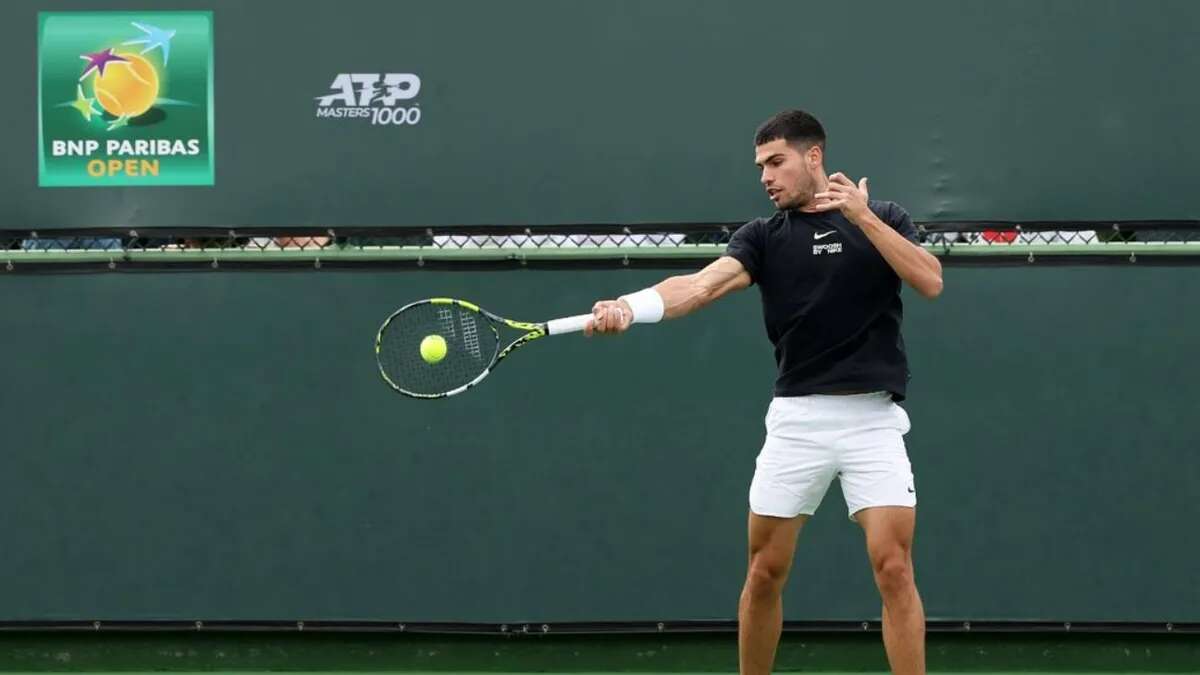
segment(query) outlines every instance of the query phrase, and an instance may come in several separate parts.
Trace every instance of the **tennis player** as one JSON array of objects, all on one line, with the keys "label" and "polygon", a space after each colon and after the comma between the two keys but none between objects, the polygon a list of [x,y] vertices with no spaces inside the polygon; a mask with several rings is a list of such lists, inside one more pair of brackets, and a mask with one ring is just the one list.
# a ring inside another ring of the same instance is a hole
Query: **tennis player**
[{"label": "tennis player", "polygon": [[924,612],[915,582],[912,553],[917,495],[903,437],[911,427],[906,413],[897,403],[905,398],[908,369],[902,336],[901,280],[927,299],[939,296],[943,287],[940,261],[920,247],[911,217],[896,203],[869,200],[866,177],[856,184],[843,173],[827,174],[824,164],[826,134],[818,120],[803,110],[780,112],[761,125],[755,135],[755,163],[761,171],[761,183],[777,211],[773,216],[753,220],[736,231],[723,256],[694,274],[671,277],[650,288],[595,304],[585,333],[622,333],[634,323],[651,323],[685,316],[734,291],[758,284],[767,334],[775,347],[778,375],[765,421],[766,432],[749,492],[749,565],[739,604],[739,658],[741,675],[766,675],[772,667],[782,627],[782,594],[802,525],[816,510],[834,477],[840,480],[850,516],[865,532],[866,548],[882,600],[883,641],[891,668],[896,675],[924,675]]}]

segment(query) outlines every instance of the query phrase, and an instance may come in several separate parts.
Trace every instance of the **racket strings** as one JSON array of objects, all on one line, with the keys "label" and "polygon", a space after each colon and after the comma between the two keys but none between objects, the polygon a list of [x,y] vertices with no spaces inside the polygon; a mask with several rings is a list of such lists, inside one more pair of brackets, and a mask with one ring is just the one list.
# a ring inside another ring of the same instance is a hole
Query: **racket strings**
[{"label": "racket strings", "polygon": [[[386,377],[396,386],[412,394],[430,396],[446,393],[471,382],[490,367],[499,349],[499,335],[489,321],[477,313],[455,305],[437,305],[428,303],[413,306],[397,314],[382,331],[379,338],[379,364]],[[439,336],[445,341],[446,351],[445,357],[435,363],[426,362],[421,353],[421,342],[431,335]]]},{"label": "racket strings", "polygon": [[482,358],[482,350],[479,338],[478,323],[473,317],[468,321],[468,317],[465,315],[461,318],[462,322],[462,340],[463,346],[467,353],[476,359]]}]

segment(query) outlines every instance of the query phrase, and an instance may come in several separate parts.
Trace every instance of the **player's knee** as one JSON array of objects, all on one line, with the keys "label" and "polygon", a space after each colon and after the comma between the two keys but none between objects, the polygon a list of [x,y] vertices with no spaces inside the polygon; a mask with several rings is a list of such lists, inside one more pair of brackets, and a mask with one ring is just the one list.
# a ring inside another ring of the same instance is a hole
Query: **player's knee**
[{"label": "player's knee", "polygon": [[881,555],[872,561],[876,583],[881,594],[885,596],[906,592],[914,583],[914,574],[907,555],[902,550],[898,549],[893,552]]},{"label": "player's knee", "polygon": [[774,556],[762,554],[752,556],[748,570],[744,594],[756,598],[775,596],[781,594],[787,577],[789,565],[781,556]]}]

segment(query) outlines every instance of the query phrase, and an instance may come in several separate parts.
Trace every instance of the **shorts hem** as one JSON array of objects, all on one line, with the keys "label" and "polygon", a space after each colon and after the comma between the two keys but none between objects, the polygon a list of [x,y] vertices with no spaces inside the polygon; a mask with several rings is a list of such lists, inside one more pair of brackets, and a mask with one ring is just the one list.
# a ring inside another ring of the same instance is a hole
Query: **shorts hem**
[{"label": "shorts hem", "polygon": [[751,505],[750,510],[752,514],[765,517],[785,518],[786,519],[794,518],[800,516],[806,516],[810,517],[814,515],[816,511],[805,511],[803,508],[795,513],[789,515],[785,512],[776,510],[773,512],[767,512],[768,510],[760,510]]},{"label": "shorts hem", "polygon": [[864,510],[872,508],[904,508],[915,509],[917,504],[915,502],[902,504],[894,503],[875,503],[857,507],[849,511],[848,518],[853,522],[857,522],[857,514]]}]

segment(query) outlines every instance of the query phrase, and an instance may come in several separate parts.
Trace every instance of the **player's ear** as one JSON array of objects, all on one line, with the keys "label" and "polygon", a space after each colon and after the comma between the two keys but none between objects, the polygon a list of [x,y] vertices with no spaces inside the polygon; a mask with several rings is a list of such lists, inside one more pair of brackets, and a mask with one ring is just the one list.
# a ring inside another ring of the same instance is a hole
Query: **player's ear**
[{"label": "player's ear", "polygon": [[823,159],[823,151],[819,144],[813,144],[805,154],[807,160],[811,168],[814,169],[822,165]]}]

